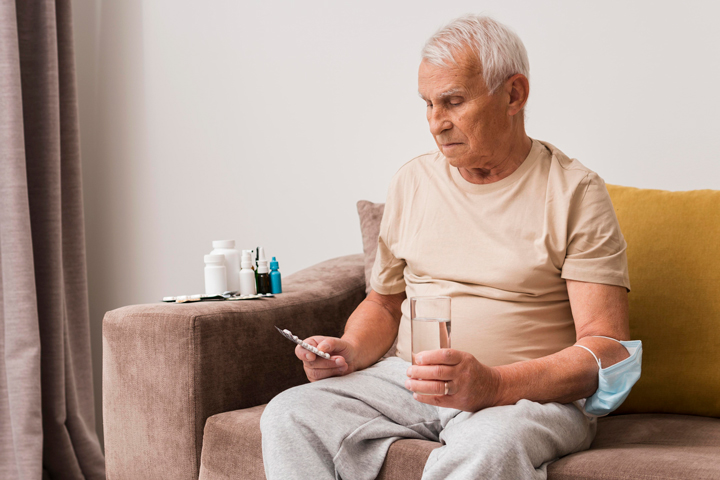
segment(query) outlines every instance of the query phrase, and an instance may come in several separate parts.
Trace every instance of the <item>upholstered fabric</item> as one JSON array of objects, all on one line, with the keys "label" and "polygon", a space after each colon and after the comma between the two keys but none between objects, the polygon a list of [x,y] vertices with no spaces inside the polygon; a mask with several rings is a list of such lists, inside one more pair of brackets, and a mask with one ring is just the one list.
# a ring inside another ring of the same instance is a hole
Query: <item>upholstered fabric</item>
[{"label": "upholstered fabric", "polygon": [[629,293],[631,338],[643,340],[643,369],[642,376],[619,411],[627,413],[659,412],[720,417],[720,191],[709,190],[677,192],[608,186],[609,191],[624,235],[628,244],[627,254],[633,290]]},{"label": "upholstered fabric", "polygon": [[384,210],[384,203],[373,203],[365,200],[357,201],[357,209],[360,221],[364,255],[366,290],[367,294],[371,291],[370,278],[378,246],[378,238],[380,226]]},{"label": "upholstered fabric", "polygon": [[[659,414],[641,414],[637,415],[621,415],[599,419],[597,435],[590,450],[565,457],[551,464],[548,469],[548,480],[610,480],[687,479],[700,480],[720,478],[720,420],[706,417]],[[206,426],[200,480],[264,479],[259,420],[266,405],[262,406],[219,414],[209,418]],[[389,451],[377,480],[405,480],[420,479],[424,465],[431,451],[441,446],[438,442],[405,439],[395,442]]]},{"label": "upholstered fabric", "polygon": [[324,262],[289,276],[284,281],[284,293],[272,298],[235,302],[204,302],[188,304],[155,304],[126,307],[106,313],[103,328],[103,397],[107,470],[109,480],[162,479],[197,479],[206,418],[215,414],[264,404],[281,391],[307,381],[301,363],[295,358],[293,345],[276,332],[274,325],[289,329],[299,336],[315,334],[340,335],[347,318],[365,296],[361,255],[352,255]]},{"label": "upholstered fabric", "polygon": [[263,463],[260,424],[260,419],[266,405],[261,405],[255,407],[218,414],[207,419],[204,432],[199,480],[265,479]]},{"label": "upholstered fabric", "polygon": [[639,414],[635,415],[618,415],[600,419],[598,425],[598,432],[590,450],[565,457],[550,465],[548,471],[548,480],[625,480],[629,479],[646,480],[707,480],[720,478],[720,420],[706,417],[664,414]]}]

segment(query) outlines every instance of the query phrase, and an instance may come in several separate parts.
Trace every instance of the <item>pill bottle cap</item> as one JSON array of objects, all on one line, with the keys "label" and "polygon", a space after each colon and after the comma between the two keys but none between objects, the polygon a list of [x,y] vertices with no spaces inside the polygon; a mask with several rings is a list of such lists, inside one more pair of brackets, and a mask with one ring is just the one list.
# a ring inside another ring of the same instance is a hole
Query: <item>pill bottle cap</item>
[{"label": "pill bottle cap", "polygon": [[213,265],[215,264],[220,265],[224,265],[225,255],[220,255],[210,254],[204,256],[204,262],[209,265]]},{"label": "pill bottle cap", "polygon": [[272,261],[270,263],[270,268],[273,269],[278,269],[279,267],[279,265],[276,259],[276,257],[272,257]]},{"label": "pill bottle cap", "polygon": [[235,248],[235,240],[216,240],[212,242],[212,244],[213,248],[224,249],[231,249]]}]

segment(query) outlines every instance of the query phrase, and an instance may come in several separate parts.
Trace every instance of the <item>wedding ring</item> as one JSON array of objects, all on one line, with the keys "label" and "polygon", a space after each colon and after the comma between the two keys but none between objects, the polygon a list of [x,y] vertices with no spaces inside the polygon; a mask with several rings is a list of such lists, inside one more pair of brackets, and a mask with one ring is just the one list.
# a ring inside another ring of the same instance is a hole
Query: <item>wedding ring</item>
[{"label": "wedding ring", "polygon": [[444,395],[448,395],[449,393],[448,383],[446,380],[444,383]]}]

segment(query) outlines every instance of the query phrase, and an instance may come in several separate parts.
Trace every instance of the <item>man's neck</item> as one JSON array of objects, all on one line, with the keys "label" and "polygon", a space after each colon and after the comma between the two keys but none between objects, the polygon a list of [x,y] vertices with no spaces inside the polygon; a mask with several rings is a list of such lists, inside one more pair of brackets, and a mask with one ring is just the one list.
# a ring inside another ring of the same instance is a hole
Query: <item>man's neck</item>
[{"label": "man's neck", "polygon": [[488,168],[458,168],[460,175],[467,181],[474,184],[488,184],[497,182],[509,176],[519,168],[528,156],[532,146],[532,140],[528,136],[523,134],[523,138],[513,144],[507,155],[496,165]]}]

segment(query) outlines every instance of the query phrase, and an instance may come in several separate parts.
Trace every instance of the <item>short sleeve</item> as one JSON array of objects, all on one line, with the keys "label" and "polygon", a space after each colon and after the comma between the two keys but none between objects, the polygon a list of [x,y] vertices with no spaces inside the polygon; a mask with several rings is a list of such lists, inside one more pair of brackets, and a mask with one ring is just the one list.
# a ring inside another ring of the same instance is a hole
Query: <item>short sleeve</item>
[{"label": "short sleeve", "polygon": [[581,182],[571,202],[568,220],[568,242],[561,276],[565,279],[594,283],[622,286],[630,290],[626,251],[627,245],[622,234],[610,197],[603,180],[597,174],[590,172]]},{"label": "short sleeve", "polygon": [[406,285],[404,277],[405,260],[397,258],[393,252],[393,248],[397,243],[400,232],[402,208],[400,184],[396,175],[390,185],[380,226],[377,251],[371,275],[370,284],[373,290],[380,294],[387,295],[396,294],[405,291]]}]

